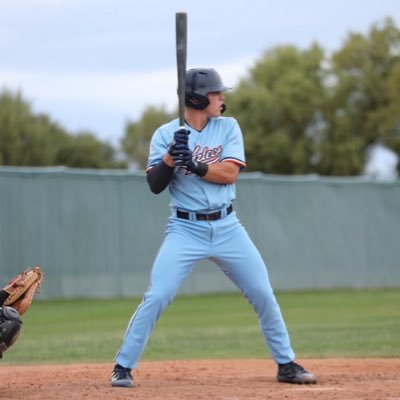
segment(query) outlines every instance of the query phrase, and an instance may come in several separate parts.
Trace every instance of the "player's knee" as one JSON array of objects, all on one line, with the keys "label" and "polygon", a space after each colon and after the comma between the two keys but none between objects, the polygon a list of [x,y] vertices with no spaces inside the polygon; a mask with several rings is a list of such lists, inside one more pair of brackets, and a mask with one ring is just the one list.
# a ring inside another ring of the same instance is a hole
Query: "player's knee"
[{"label": "player's knee", "polygon": [[152,290],[148,295],[146,300],[153,306],[154,306],[162,310],[168,306],[171,302],[174,296],[170,291],[166,290]]},{"label": "player's knee", "polygon": [[276,302],[275,296],[273,292],[269,286],[261,285],[255,285],[247,291],[246,296],[251,304],[257,309],[263,308],[265,307],[269,307]]}]

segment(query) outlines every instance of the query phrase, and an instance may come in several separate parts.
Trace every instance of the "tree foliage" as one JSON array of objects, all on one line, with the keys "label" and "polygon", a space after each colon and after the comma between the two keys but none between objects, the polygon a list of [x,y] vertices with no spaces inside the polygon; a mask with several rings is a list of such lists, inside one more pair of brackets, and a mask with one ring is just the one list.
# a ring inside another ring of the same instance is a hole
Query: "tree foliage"
[{"label": "tree foliage", "polygon": [[124,152],[127,156],[130,162],[136,164],[136,166],[143,169],[146,167],[150,140],[155,130],[161,125],[172,119],[175,115],[167,112],[164,107],[158,108],[150,105],[145,111],[139,122],[128,122],[126,126],[125,135],[121,141],[121,145]]},{"label": "tree foliage", "polygon": [[62,165],[70,167],[91,168],[120,168],[125,167],[125,163],[117,160],[116,150],[109,144],[102,142],[89,132],[83,132],[76,135],[70,134],[44,114],[35,115],[32,111],[30,104],[22,98],[21,93],[13,94],[5,89],[0,95],[0,165],[25,166],[43,166]]},{"label": "tree foliage", "polygon": [[239,121],[244,132],[249,169],[278,174],[292,174],[316,172],[325,175],[349,176],[361,174],[365,162],[366,150],[370,144],[379,141],[399,154],[400,138],[400,90],[400,32],[391,19],[387,19],[380,25],[374,25],[366,38],[360,34],[350,34],[341,49],[328,58],[316,43],[309,49],[301,51],[292,46],[279,47],[266,52],[250,71],[248,78],[242,80],[236,91],[228,96],[230,111]]},{"label": "tree foliage", "polygon": [[67,142],[58,149],[56,156],[57,164],[66,165],[70,167],[90,168],[99,169],[106,168],[110,169],[117,168],[121,168],[125,167],[125,162],[116,160],[116,151],[110,144],[101,142],[88,132],[83,132],[77,135],[69,136]]},{"label": "tree foliage", "polygon": [[[383,23],[374,25],[366,38],[356,33],[350,34],[343,47],[332,56],[332,73],[337,81],[331,91],[328,106],[327,120],[329,124],[326,130],[327,144],[322,150],[321,158],[328,159],[330,154],[336,152],[339,156],[347,154],[349,161],[344,171],[348,175],[359,173],[363,165],[366,148],[372,143],[380,142],[400,154],[400,116],[398,111],[400,104],[400,31],[394,24],[392,20],[388,19]],[[331,162],[321,163],[321,173],[336,171]]]},{"label": "tree foliage", "polygon": [[242,80],[235,92],[227,95],[230,113],[237,118],[245,135],[246,149],[249,169],[267,172],[286,174],[307,173],[312,171],[313,167],[312,163],[314,150],[312,136],[316,119],[324,105],[323,71],[320,66],[324,58],[323,50],[317,45],[313,45],[309,50],[301,51],[292,46],[280,47],[267,51],[262,58],[250,71],[249,78]]}]

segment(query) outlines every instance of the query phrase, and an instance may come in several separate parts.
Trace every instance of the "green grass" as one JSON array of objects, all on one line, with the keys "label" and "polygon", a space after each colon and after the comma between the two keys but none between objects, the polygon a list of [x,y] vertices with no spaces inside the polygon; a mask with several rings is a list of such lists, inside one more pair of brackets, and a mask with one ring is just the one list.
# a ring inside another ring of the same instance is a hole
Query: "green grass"
[{"label": "green grass", "polygon": [[[400,357],[400,289],[294,292],[276,293],[285,319],[297,357]],[[16,344],[3,356],[2,364],[29,363],[52,363],[112,361],[122,339],[126,326],[141,299],[107,300],[35,301],[31,309],[23,317],[23,331]],[[142,360],[221,358],[259,358],[270,357],[259,328],[255,313],[245,299],[238,294],[178,297],[159,320]]]}]

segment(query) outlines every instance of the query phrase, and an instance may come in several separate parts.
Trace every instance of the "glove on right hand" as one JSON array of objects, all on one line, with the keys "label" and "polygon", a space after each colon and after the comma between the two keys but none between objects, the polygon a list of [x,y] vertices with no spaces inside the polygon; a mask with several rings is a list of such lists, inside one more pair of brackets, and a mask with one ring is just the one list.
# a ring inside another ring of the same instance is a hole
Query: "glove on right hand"
[{"label": "glove on right hand", "polygon": [[191,150],[187,148],[188,149],[183,149],[176,151],[172,157],[175,162],[175,166],[182,167],[186,167],[187,170],[201,177],[205,176],[208,171],[208,164],[200,162],[193,160],[193,154]]},{"label": "glove on right hand", "polygon": [[191,162],[192,164],[192,156],[193,158],[192,152],[189,148],[185,147],[187,148],[176,148],[176,149],[173,154],[172,157],[175,162],[175,166],[179,167],[180,166],[185,166],[187,167]]}]

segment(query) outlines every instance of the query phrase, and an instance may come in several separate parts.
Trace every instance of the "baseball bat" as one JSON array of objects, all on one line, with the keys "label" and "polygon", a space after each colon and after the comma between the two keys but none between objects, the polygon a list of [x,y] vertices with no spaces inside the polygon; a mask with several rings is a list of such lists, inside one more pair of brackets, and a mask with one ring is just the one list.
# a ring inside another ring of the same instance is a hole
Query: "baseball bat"
[{"label": "baseball bat", "polygon": [[183,12],[178,12],[180,13],[176,13],[176,47],[177,67],[178,89],[177,89],[179,105],[179,122],[180,128],[184,128],[185,97],[185,80],[186,74],[187,52],[187,14]]}]

